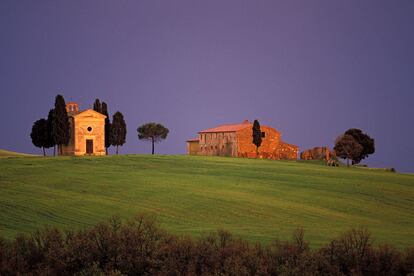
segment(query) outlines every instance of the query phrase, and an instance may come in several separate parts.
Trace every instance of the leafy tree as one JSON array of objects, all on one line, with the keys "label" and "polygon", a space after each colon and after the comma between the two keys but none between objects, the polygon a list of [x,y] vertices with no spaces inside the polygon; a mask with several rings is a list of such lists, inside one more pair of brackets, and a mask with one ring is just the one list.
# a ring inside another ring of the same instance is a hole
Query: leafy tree
[{"label": "leafy tree", "polygon": [[32,142],[35,146],[43,149],[43,155],[46,156],[45,148],[48,147],[48,141],[49,137],[47,125],[47,120],[43,119],[41,119],[34,122],[30,136],[32,140]]},{"label": "leafy tree", "polygon": [[252,128],[253,132],[252,137],[253,135],[253,143],[256,147],[256,157],[258,156],[259,152],[259,147],[261,146],[262,140],[262,135],[260,127],[260,122],[259,124],[258,120],[254,120],[253,126]]},{"label": "leafy tree", "polygon": [[56,144],[54,140],[53,133],[53,126],[55,115],[55,110],[53,109],[51,109],[48,114],[47,123],[47,133],[48,135],[47,146],[45,147],[50,148],[48,147],[53,147],[53,154],[55,157],[56,151]]},{"label": "leafy tree", "polygon": [[52,129],[52,133],[55,144],[58,145],[60,156],[63,152],[62,145],[67,145],[69,141],[70,137],[70,127],[68,115],[67,113],[65,101],[62,95],[57,95],[55,101],[55,116],[53,122]]},{"label": "leafy tree", "polygon": [[363,148],[351,135],[343,134],[336,139],[334,149],[335,152],[338,157],[342,158],[347,160],[347,165],[349,168],[349,160],[354,160],[358,158],[363,150]]},{"label": "leafy tree", "polygon": [[123,145],[126,141],[126,132],[127,134],[126,125],[123,116],[121,112],[117,111],[113,116],[113,118],[111,126],[111,133],[110,137],[111,145],[116,146],[116,153],[118,156],[118,147]]},{"label": "leafy tree", "polygon": [[154,144],[161,141],[162,140],[166,139],[169,132],[169,129],[160,124],[152,122],[151,123],[147,123],[137,128],[138,136],[139,140],[144,140],[151,141],[152,145],[152,154],[154,155],[155,151],[154,150]]},{"label": "leafy tree", "polygon": [[102,102],[101,109],[101,114],[105,115],[106,116],[105,123],[105,141],[106,155],[108,155],[108,149],[111,145],[111,134],[110,136],[111,130],[111,125],[108,112],[107,104],[104,102]]},{"label": "leafy tree", "polygon": [[372,138],[368,135],[362,132],[362,130],[353,128],[354,129],[349,129],[344,133],[347,135],[351,135],[363,148],[363,149],[360,155],[354,159],[352,161],[353,164],[357,164],[361,162],[361,160],[366,158],[369,155],[374,153],[375,151],[375,146],[374,139]]},{"label": "leafy tree", "polygon": [[93,106],[93,110],[98,111],[96,112],[102,113],[102,106],[99,99],[97,97],[97,100],[96,98]]}]

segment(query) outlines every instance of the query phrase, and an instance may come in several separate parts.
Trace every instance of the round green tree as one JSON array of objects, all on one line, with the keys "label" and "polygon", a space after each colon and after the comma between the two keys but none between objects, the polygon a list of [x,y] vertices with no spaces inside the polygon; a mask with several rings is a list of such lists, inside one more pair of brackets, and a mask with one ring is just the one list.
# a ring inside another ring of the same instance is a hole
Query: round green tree
[{"label": "round green tree", "polygon": [[363,147],[350,135],[345,134],[338,137],[335,142],[334,150],[337,156],[343,159],[347,159],[347,165],[349,168],[349,160],[354,160],[358,158],[363,150]]},{"label": "round green tree", "polygon": [[367,134],[362,132],[362,130],[353,128],[354,129],[350,129],[345,132],[346,135],[350,135],[354,138],[356,142],[360,144],[363,148],[359,156],[356,156],[352,161],[353,164],[357,164],[361,162],[362,159],[364,159],[375,152],[375,146],[374,139],[372,138]]},{"label": "round green tree", "polygon": [[42,148],[43,152],[43,155],[46,156],[45,148],[49,147],[49,140],[48,127],[47,120],[43,119],[41,119],[34,122],[30,136],[32,140],[33,145],[37,147]]}]

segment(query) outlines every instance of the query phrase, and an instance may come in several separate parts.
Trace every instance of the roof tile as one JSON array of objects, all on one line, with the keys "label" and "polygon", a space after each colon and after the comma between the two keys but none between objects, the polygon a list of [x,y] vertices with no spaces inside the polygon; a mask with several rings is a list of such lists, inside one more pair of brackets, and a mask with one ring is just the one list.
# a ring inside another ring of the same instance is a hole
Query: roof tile
[{"label": "roof tile", "polygon": [[252,127],[252,123],[251,123],[247,120],[246,120],[241,123],[237,124],[227,124],[221,125],[217,127],[203,130],[198,133],[203,133],[222,132],[235,132],[248,127]]}]

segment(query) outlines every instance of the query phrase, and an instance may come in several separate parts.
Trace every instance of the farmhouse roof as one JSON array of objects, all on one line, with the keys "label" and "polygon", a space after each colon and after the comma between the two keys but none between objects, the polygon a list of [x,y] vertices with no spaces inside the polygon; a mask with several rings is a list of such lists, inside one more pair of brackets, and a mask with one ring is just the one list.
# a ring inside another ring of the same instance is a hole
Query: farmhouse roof
[{"label": "farmhouse roof", "polygon": [[226,124],[218,126],[214,128],[206,129],[199,132],[200,133],[204,133],[223,132],[235,132],[248,127],[250,127],[253,125],[248,120],[244,120],[242,123],[236,124]]}]

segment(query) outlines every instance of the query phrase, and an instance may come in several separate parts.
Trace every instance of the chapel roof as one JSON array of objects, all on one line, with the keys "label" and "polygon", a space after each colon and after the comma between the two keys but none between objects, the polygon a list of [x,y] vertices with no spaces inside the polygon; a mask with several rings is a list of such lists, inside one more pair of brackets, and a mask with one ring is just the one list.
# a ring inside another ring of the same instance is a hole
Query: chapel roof
[{"label": "chapel roof", "polygon": [[92,109],[85,109],[87,110],[83,110],[76,112],[72,111],[68,112],[68,116],[70,116],[75,117],[83,113],[88,112],[92,112],[96,114],[105,118],[106,118],[106,116]]}]

